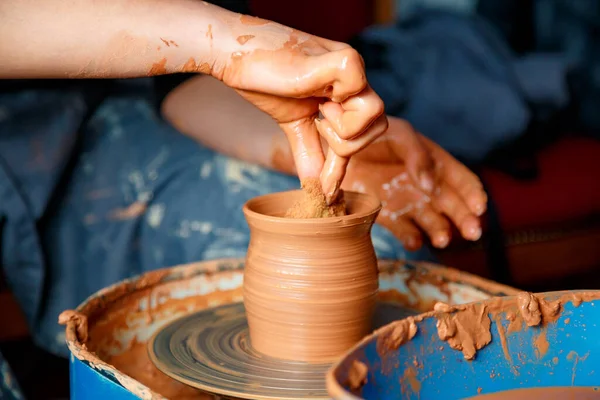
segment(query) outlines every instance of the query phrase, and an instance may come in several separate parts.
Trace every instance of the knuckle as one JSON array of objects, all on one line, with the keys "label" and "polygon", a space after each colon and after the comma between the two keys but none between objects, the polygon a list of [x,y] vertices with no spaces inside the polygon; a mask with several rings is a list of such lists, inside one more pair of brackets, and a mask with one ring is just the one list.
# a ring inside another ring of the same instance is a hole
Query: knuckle
[{"label": "knuckle", "polygon": [[401,135],[416,135],[416,133],[412,125],[407,121],[403,119],[395,119],[393,122],[394,127],[394,131]]},{"label": "knuckle", "polygon": [[359,53],[353,48],[349,46],[348,47],[340,51],[340,52],[344,57],[349,66],[358,67],[362,68],[363,64],[363,60]]},{"label": "knuckle", "polygon": [[338,80],[339,84],[338,86],[339,90],[336,94],[334,90],[336,101],[341,101],[350,96],[359,93],[366,87],[367,83],[363,59],[357,51],[351,47],[339,51],[339,58],[338,66],[340,77]]},{"label": "knuckle", "polygon": [[377,97],[370,102],[369,106],[369,110],[371,114],[378,117],[382,115],[385,111],[385,107],[383,101],[380,97],[377,96]]},{"label": "knuckle", "polygon": [[381,135],[387,131],[389,127],[389,122],[387,118],[388,117],[384,117],[379,125],[378,124],[377,131],[377,137]]},{"label": "knuckle", "polygon": [[420,165],[424,163],[423,162],[428,160],[428,155],[423,149],[418,146],[414,145],[410,150],[410,154],[413,159],[415,163]]},{"label": "knuckle", "polygon": [[453,207],[453,202],[452,200],[445,190],[441,190],[437,196],[437,201],[441,208],[448,211],[452,209]]}]

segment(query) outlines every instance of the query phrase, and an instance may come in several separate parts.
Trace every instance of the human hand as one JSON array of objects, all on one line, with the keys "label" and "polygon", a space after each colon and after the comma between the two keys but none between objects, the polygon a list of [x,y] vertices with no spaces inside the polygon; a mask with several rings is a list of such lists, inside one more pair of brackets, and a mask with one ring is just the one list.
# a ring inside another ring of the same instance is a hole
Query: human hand
[{"label": "human hand", "polygon": [[[346,171],[349,158],[385,132],[388,124],[382,101],[367,83],[362,59],[358,53],[348,45],[312,36],[272,22],[243,16],[238,39],[239,49],[233,52],[229,61],[222,63],[226,66],[213,75],[238,91],[245,98],[275,119],[286,135],[291,147],[299,178],[319,177],[329,203],[335,198]],[[326,158],[321,143],[322,136],[329,145]]]},{"label": "human hand", "polygon": [[[482,234],[479,218],[486,210],[487,196],[478,177],[465,166],[432,141],[414,131],[410,124],[398,118],[389,117],[389,128],[386,133],[351,159],[342,189],[376,194],[382,202],[382,209],[377,222],[386,227],[400,240],[408,250],[416,250],[421,247],[423,240],[420,228],[429,236],[433,246],[443,248],[447,246],[451,237],[450,222],[454,224],[465,239],[478,240]],[[421,188],[429,183],[417,184],[422,177],[430,174],[435,177],[429,193]]]}]

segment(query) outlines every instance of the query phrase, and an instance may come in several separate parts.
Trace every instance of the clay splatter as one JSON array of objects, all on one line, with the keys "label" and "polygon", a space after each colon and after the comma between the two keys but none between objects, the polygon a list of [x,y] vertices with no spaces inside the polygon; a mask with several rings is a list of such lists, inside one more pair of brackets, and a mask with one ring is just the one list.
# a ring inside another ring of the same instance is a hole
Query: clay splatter
[{"label": "clay splatter", "polygon": [[150,76],[154,76],[159,75],[166,74],[166,65],[167,59],[163,57],[160,61],[153,64],[147,75]]},{"label": "clay splatter", "polygon": [[237,42],[242,45],[243,45],[256,36],[254,35],[242,35],[237,37]]}]

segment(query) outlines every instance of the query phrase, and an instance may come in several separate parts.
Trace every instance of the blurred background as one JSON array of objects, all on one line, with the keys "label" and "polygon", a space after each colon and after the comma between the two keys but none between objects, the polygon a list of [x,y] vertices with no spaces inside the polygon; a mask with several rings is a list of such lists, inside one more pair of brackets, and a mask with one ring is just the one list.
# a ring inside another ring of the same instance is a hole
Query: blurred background
[{"label": "blurred background", "polygon": [[388,114],[405,118],[421,132],[441,145],[479,174],[491,198],[482,240],[475,244],[469,244],[454,238],[451,246],[437,254],[442,263],[521,288],[535,291],[597,287],[600,283],[600,167],[597,163],[600,153],[600,5],[598,1],[544,0],[306,0],[291,13],[289,2],[257,0],[252,2],[255,14],[322,36],[351,43],[365,58],[369,81],[384,100]]},{"label": "blurred background", "polygon": [[[600,287],[600,91],[600,2],[593,0],[394,0],[252,0],[248,4],[237,1],[224,1],[219,3],[228,8],[248,7],[250,14],[276,21],[323,37],[351,43],[364,57],[370,83],[384,100],[389,114],[404,118],[474,170],[481,178],[490,197],[489,210],[484,217],[484,232],[481,241],[470,243],[459,240],[457,233],[448,249],[435,252],[441,263],[523,289],[534,291]],[[26,325],[14,300],[0,278],[0,349],[22,381],[36,384],[21,384],[30,398],[66,398],[68,394],[68,362],[36,349],[29,341]],[[41,367],[52,374],[38,375]]]}]

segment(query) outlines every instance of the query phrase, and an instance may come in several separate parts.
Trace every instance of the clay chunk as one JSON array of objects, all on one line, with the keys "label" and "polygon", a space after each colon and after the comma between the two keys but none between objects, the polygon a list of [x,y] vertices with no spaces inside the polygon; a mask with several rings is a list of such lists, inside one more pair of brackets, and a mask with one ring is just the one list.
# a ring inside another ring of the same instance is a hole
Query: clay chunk
[{"label": "clay chunk", "polygon": [[337,200],[332,205],[327,205],[325,195],[322,190],[321,185],[318,179],[305,179],[302,183],[303,196],[286,212],[285,217],[288,218],[305,219],[314,218],[325,218],[330,217],[343,216],[347,214],[343,191],[340,190]]}]

